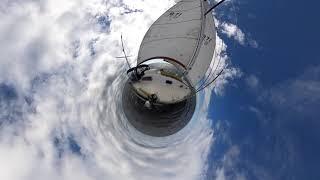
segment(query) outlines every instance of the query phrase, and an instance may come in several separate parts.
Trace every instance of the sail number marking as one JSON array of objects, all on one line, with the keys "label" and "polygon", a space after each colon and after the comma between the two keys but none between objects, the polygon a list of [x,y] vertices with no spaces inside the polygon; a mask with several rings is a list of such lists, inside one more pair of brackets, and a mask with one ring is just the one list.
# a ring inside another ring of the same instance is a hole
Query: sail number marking
[{"label": "sail number marking", "polygon": [[204,35],[203,38],[204,45],[206,45],[206,46],[213,40],[210,36],[206,35]]},{"label": "sail number marking", "polygon": [[182,14],[182,12],[178,12],[170,11],[168,15],[167,16],[171,19],[175,19],[179,18]]}]

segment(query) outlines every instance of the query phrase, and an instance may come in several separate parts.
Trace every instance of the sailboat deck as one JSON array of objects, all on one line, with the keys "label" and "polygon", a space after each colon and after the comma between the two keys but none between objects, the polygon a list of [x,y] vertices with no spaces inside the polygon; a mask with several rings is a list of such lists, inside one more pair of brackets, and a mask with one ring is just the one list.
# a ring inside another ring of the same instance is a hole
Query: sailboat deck
[{"label": "sailboat deck", "polygon": [[158,97],[157,102],[166,104],[170,104],[179,102],[185,99],[191,92],[190,88],[181,80],[171,75],[171,76],[162,72],[161,70],[156,70],[148,72],[147,72],[141,80],[137,82],[133,83],[133,86],[138,93],[142,96],[146,98],[150,97],[153,93],[154,94]]}]

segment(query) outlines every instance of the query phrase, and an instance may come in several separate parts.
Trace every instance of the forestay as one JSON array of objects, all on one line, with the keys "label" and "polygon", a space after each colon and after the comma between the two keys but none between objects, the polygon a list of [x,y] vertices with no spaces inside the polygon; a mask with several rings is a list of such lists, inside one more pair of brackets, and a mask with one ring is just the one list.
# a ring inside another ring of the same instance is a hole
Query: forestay
[{"label": "forestay", "polygon": [[195,86],[205,74],[211,62],[215,46],[216,33],[215,31],[214,20],[211,14],[204,15],[209,6],[208,1],[202,0],[182,0],[175,5],[166,12],[150,27],[141,44],[138,56],[138,65],[150,59],[163,58],[171,60],[181,65],[186,71],[191,83]]}]

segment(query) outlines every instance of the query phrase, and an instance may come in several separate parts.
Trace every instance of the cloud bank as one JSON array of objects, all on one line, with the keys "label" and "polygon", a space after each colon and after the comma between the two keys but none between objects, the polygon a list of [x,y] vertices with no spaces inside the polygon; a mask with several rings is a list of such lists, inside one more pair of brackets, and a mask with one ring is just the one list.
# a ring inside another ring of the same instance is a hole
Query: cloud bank
[{"label": "cloud bank", "polygon": [[[1,163],[0,179],[16,180],[25,179],[149,179],[204,179],[207,165],[206,159],[213,141],[212,130],[207,116],[212,89],[208,89],[202,94],[203,100],[197,108],[198,115],[184,131],[170,138],[156,139],[135,132],[125,120],[121,111],[121,86],[124,80],[125,62],[114,57],[121,55],[119,40],[121,32],[124,36],[128,53],[133,56],[130,61],[133,65],[143,35],[154,20],[175,3],[173,0],[167,0],[156,3],[151,0],[122,0],[72,0],[68,1],[58,0],[37,1],[29,0],[1,1],[0,6],[0,158]],[[226,51],[226,46],[220,38],[216,56],[220,58],[227,69],[215,88],[216,93],[221,92],[230,79],[238,75],[238,70],[231,67]],[[191,134],[186,132],[192,129]]]}]

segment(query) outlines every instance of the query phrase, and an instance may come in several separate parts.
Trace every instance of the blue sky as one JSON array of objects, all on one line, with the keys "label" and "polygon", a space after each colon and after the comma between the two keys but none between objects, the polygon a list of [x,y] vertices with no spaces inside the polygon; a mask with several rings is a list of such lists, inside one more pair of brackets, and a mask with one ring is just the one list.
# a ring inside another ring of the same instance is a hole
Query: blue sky
[{"label": "blue sky", "polygon": [[[320,175],[318,171],[320,159],[317,154],[320,149],[320,135],[319,131],[320,125],[320,113],[318,109],[320,105],[320,57],[319,53],[320,27],[317,22],[319,15],[318,7],[319,3],[295,1],[237,1],[236,19],[232,18],[243,31],[248,36],[258,42],[258,48],[251,48],[247,46],[240,46],[226,39],[226,43],[229,47],[228,51],[231,55],[232,63],[242,71],[242,77],[234,80],[229,84],[223,96],[215,96],[211,102],[211,118],[214,119],[213,124],[217,137],[211,155],[213,169],[224,169],[224,179],[234,179],[241,177],[248,179],[318,179]],[[219,11],[229,11],[223,8]]]}]

